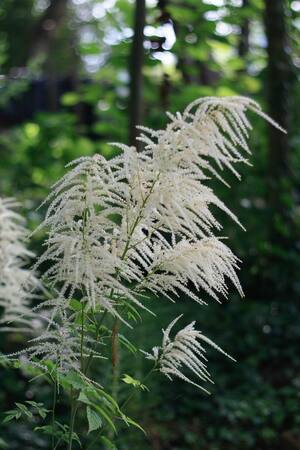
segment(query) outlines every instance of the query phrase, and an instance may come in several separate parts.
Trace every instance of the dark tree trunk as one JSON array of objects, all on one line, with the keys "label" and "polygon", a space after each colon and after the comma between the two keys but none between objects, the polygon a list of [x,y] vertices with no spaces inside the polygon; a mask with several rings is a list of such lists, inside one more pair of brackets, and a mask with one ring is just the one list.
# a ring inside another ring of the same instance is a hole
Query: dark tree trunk
[{"label": "dark tree trunk", "polygon": [[33,31],[28,56],[28,58],[33,58],[41,54],[45,55],[45,67],[47,75],[48,107],[50,111],[56,111],[58,108],[58,81],[56,72],[53,61],[53,54],[55,50],[56,38],[60,27],[63,23],[66,17],[68,4],[69,0],[51,0],[43,15],[42,15]]},{"label": "dark tree trunk", "polygon": [[[268,58],[267,77],[266,81],[267,87],[268,114],[284,128],[289,132],[290,91],[292,76],[292,68],[286,21],[286,5],[285,0],[265,0],[265,29],[268,43],[267,48]],[[270,125],[268,130],[269,150],[269,206],[272,211],[271,230],[271,239],[277,243],[280,242],[280,221],[283,225],[289,218],[289,209],[285,202],[287,189],[291,189],[289,158],[289,140],[288,135],[281,132]]]},{"label": "dark tree trunk", "polygon": [[132,46],[130,61],[130,88],[129,111],[129,141],[130,145],[136,145],[139,149],[140,143],[136,139],[139,133],[135,126],[143,123],[143,77],[142,72],[144,56],[144,32],[146,9],[145,0],[136,0],[134,27],[134,36]]},{"label": "dark tree trunk", "polygon": [[29,57],[33,57],[41,52],[46,53],[51,49],[51,45],[57,34],[59,27],[64,20],[67,12],[67,7],[69,0],[51,0],[49,5],[43,15],[38,22],[33,32],[29,53]]},{"label": "dark tree trunk", "polygon": [[[162,82],[160,88],[160,99],[161,105],[164,111],[169,109],[169,103],[171,91],[171,81],[169,75],[166,73],[163,74]],[[173,27],[173,22],[170,15],[168,11],[168,0],[158,0],[157,7],[159,11],[159,16],[156,21],[161,24],[172,24]],[[162,45],[160,52],[164,50]]]},{"label": "dark tree trunk", "polygon": [[[264,298],[274,299],[279,296],[295,295],[295,284],[290,281],[296,279],[299,268],[297,262],[297,251],[295,243],[298,239],[299,230],[293,218],[293,205],[295,201],[293,191],[295,183],[292,179],[290,137],[271,126],[268,126],[268,164],[266,180],[266,193],[267,207],[265,213],[266,222],[262,225],[266,231],[266,239],[261,260],[262,266],[259,277],[258,284]],[[290,116],[292,96],[291,91],[293,80],[293,67],[290,55],[290,48],[287,27],[287,7],[286,0],[265,0],[265,9],[264,20],[267,43],[268,66],[266,72],[265,88],[269,115],[289,132],[291,123]]]},{"label": "dark tree trunk", "polygon": [[[250,23],[249,19],[245,17],[241,25],[240,30],[240,39],[238,51],[239,56],[243,58],[244,57],[248,54],[249,50],[249,41],[250,27]],[[249,0],[243,0],[242,5],[242,9],[247,8],[249,5]]]}]

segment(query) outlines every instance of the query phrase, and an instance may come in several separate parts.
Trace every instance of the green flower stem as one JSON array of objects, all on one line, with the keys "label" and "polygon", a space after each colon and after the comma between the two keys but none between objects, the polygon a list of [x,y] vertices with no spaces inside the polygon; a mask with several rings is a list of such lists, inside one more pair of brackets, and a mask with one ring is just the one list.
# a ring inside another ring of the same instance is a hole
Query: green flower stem
[{"label": "green flower stem", "polygon": [[[86,448],[86,450],[94,449],[93,448],[94,445],[104,432],[106,427],[105,425],[102,429],[97,432],[94,438]],[[157,367],[157,363],[155,363],[153,367],[151,369],[145,376],[141,381],[141,383],[145,382],[156,369]],[[134,392],[132,392],[124,402],[121,407],[120,409],[122,409],[131,401],[134,396],[136,392],[135,390]]]},{"label": "green flower stem", "polygon": [[[96,332],[95,337],[96,342],[98,343],[100,336],[100,330],[103,323],[106,317],[108,311],[106,310],[104,310],[102,314],[102,316],[100,320],[97,324]],[[88,357],[87,362],[85,368],[83,372],[85,375],[87,374],[93,359],[93,352],[92,350],[90,354]],[[95,322],[96,324],[96,319]]]},{"label": "green flower stem", "polygon": [[77,403],[75,395],[72,393],[71,409],[70,420],[69,431],[69,435],[68,450],[72,450],[73,437],[74,427],[76,415],[78,408],[78,403]]},{"label": "green flower stem", "polygon": [[84,362],[83,352],[84,338],[84,310],[85,306],[86,305],[82,304],[81,322],[81,331],[80,348],[80,360],[81,370],[83,370]]},{"label": "green flower stem", "polygon": [[51,423],[52,427],[52,435],[51,440],[52,450],[56,449],[55,448],[55,437],[54,433],[55,427],[55,414],[57,398],[57,378],[55,373],[55,376],[53,390],[53,396],[52,415]]},{"label": "green flower stem", "polygon": [[116,317],[112,331],[112,397],[117,401],[118,389],[119,367],[120,366],[119,361],[120,363],[119,352],[119,341],[118,336],[119,334],[120,320]]},{"label": "green flower stem", "polygon": [[[154,365],[151,369],[142,379],[140,382],[142,384],[145,382],[156,369],[157,365],[156,361]],[[121,409],[125,408],[130,401],[134,396],[136,394],[137,390],[134,390],[127,398],[123,403],[120,408]]]},{"label": "green flower stem", "polygon": [[[123,253],[121,257],[122,261],[124,259],[127,253],[130,248],[130,240],[137,226],[142,218],[142,215],[138,215],[129,233],[125,247]],[[142,211],[151,195],[154,189],[155,185],[159,178],[160,174],[159,172],[156,178],[153,182],[151,187],[148,193],[144,199],[143,198],[142,204],[140,209]]]},{"label": "green flower stem", "polygon": [[[76,398],[76,390],[74,393],[72,388],[71,391],[71,399],[72,397],[71,404],[70,422],[69,427],[69,435],[68,450],[72,450],[73,436],[75,421],[77,412],[79,405]],[[83,345],[84,347],[84,312],[85,306],[83,303],[82,307],[81,318],[81,328],[80,349],[80,362],[81,370],[83,370],[84,364]]]}]

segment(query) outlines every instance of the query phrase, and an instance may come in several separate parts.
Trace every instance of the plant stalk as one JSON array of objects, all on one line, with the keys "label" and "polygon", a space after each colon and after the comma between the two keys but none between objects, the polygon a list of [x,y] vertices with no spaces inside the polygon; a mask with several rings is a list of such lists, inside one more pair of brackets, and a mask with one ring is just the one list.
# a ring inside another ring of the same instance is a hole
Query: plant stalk
[{"label": "plant stalk", "polygon": [[68,446],[68,450],[72,450],[73,436],[75,421],[78,405],[76,404],[76,400],[73,395],[72,400],[72,402],[70,418],[69,433],[69,439]]},{"label": "plant stalk", "polygon": [[52,435],[51,440],[52,450],[56,449],[55,448],[55,437],[54,433],[55,427],[55,414],[57,398],[57,379],[55,375],[54,383],[53,396],[52,415],[51,426],[52,424]]}]

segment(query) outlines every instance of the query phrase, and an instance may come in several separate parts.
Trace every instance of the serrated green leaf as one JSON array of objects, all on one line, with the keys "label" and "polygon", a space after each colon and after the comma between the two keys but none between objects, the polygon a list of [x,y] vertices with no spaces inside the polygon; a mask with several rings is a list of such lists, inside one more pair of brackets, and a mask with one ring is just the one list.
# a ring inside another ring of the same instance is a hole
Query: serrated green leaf
[{"label": "serrated green leaf", "polygon": [[73,388],[80,390],[80,389],[84,389],[88,386],[87,385],[80,375],[78,373],[74,371],[70,371],[64,378],[64,382],[65,381],[70,384]]},{"label": "serrated green leaf", "polygon": [[14,418],[15,420],[15,414],[13,415],[8,415],[3,419],[2,423],[4,424],[9,422],[13,420]]},{"label": "serrated green leaf", "polygon": [[105,400],[106,404],[109,408],[114,414],[120,411],[119,407],[117,403],[113,398],[112,396],[108,394],[104,391],[100,389],[98,389],[92,393],[96,396],[96,398],[102,402]]},{"label": "serrated green leaf", "polygon": [[128,374],[124,374],[123,378],[122,379],[123,382],[127,384],[132,385],[135,387],[140,387],[140,383],[141,384],[139,380],[135,379],[129,375]]},{"label": "serrated green leaf", "polygon": [[142,390],[149,390],[146,385],[142,384],[140,380],[135,379],[129,375],[128,374],[124,374],[122,381],[127,384],[131,385],[135,388],[138,388]]},{"label": "serrated green leaf", "polygon": [[82,309],[83,307],[81,302],[75,299],[72,299],[69,304],[71,310],[72,309],[74,311],[79,312],[77,311],[82,311]]},{"label": "serrated green leaf", "polygon": [[87,406],[86,411],[89,429],[88,427],[88,433],[89,433],[98,429],[102,426],[102,420],[98,413],[89,406]]},{"label": "serrated green leaf", "polygon": [[33,416],[33,414],[28,409],[26,406],[26,405],[21,404],[16,402],[15,405],[16,403],[16,405],[19,409],[21,413],[22,415],[22,413],[26,415],[27,417],[32,418]]},{"label": "serrated green leaf", "polygon": [[140,430],[146,435],[146,431],[143,429],[141,425],[140,425],[135,421],[129,417],[123,414],[122,413],[122,418],[125,422],[128,426],[128,424],[133,426],[139,429]]},{"label": "serrated green leaf", "polygon": [[114,431],[116,433],[117,431],[115,426],[112,420],[107,412],[102,408],[97,405],[93,405],[96,410],[105,420],[108,424]]},{"label": "serrated green leaf", "polygon": [[121,344],[125,346],[131,353],[135,354],[137,352],[137,348],[124,336],[120,334],[119,335],[119,339]]},{"label": "serrated green leaf", "polygon": [[85,404],[90,405],[91,405],[91,402],[83,391],[81,391],[79,395],[78,400],[79,401]]},{"label": "serrated green leaf", "polygon": [[[58,428],[61,428],[53,431],[53,427],[50,425],[46,425],[34,428],[34,432],[38,431],[44,434],[52,436],[52,435],[62,440],[63,442],[68,443],[69,441],[69,428],[67,425],[63,425],[56,421],[55,423]],[[82,448],[81,442],[77,433],[73,433],[72,436],[72,440],[75,440]]]}]

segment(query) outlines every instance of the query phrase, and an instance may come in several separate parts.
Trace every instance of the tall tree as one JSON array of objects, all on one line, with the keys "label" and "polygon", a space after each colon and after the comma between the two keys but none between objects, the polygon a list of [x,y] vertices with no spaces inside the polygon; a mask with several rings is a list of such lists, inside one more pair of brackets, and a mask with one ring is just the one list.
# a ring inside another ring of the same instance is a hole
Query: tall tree
[{"label": "tall tree", "polygon": [[26,66],[29,42],[28,39],[35,24],[34,6],[35,2],[34,0],[0,0],[0,39],[2,42],[1,49],[5,48],[5,59],[1,63],[1,73],[9,73],[12,69]]},{"label": "tall tree", "polygon": [[69,0],[51,0],[48,6],[37,23],[33,31],[31,45],[29,49],[29,57],[35,57],[41,54],[46,55],[45,63],[46,65],[47,81],[48,107],[52,112],[58,109],[58,98],[59,97],[58,88],[57,75],[53,58],[55,51],[56,39],[58,35],[59,31],[65,20],[67,15],[67,9]]},{"label": "tall tree", "polygon": [[[249,42],[250,26],[250,22],[249,18],[246,14],[244,15],[242,23],[240,27],[240,38],[238,52],[240,57],[244,57],[248,54],[249,50]],[[249,5],[249,0],[242,0],[242,5],[241,7],[243,14]]]},{"label": "tall tree", "polygon": [[[285,0],[265,0],[265,13],[264,17],[265,29],[268,43],[267,48],[268,59],[267,76],[267,95],[269,114],[283,127],[288,131],[289,127],[290,93],[290,88],[292,76],[292,65],[290,55],[290,49],[286,22],[287,14],[287,6]],[[279,227],[282,220],[287,220],[289,212],[284,200],[287,188],[289,175],[289,139],[287,135],[280,132],[273,127],[269,127],[268,131],[269,149],[269,205],[273,211],[273,215],[271,227],[271,239],[277,240],[281,238],[278,234]]]},{"label": "tall tree", "polygon": [[69,0],[51,0],[47,8],[44,13],[40,18],[33,32],[31,45],[30,52],[30,56],[36,56],[38,53],[43,52],[47,53],[50,50],[52,43],[56,36],[60,26],[63,22],[65,18],[67,10],[67,7]]},{"label": "tall tree", "polygon": [[144,57],[144,30],[146,14],[146,9],[145,0],[136,0],[134,24],[134,34],[130,58],[130,65],[129,69],[130,75],[130,88],[129,111],[129,141],[130,145],[135,145],[140,146],[139,142],[135,140],[139,132],[136,128],[137,124],[142,124],[143,118],[143,76],[142,72]]}]

